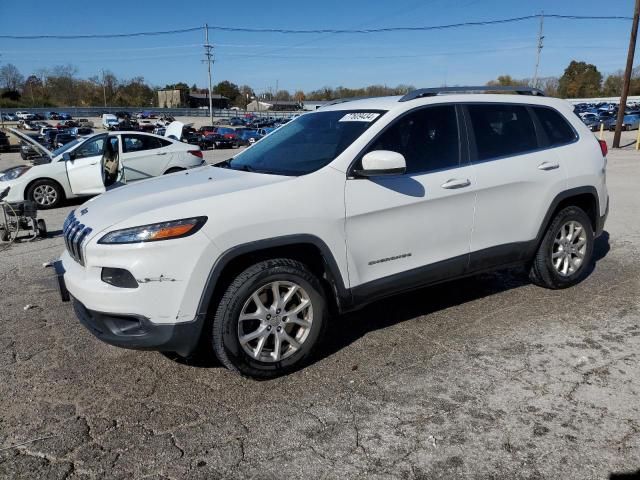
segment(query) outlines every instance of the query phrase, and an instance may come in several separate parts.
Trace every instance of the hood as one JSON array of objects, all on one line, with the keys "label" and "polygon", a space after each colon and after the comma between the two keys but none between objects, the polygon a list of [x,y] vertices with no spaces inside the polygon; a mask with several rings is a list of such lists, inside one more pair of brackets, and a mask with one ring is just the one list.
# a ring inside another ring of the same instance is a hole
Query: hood
[{"label": "hood", "polygon": [[167,126],[165,132],[164,137],[172,137],[177,140],[181,140],[183,132],[183,128],[186,127],[184,123],[178,121],[174,121]]},{"label": "hood", "polygon": [[12,133],[23,141],[29,144],[33,147],[38,151],[42,153],[52,159],[53,157],[53,153],[35,140],[31,137],[25,134],[14,128],[10,128],[9,131],[13,132]]},{"label": "hood", "polygon": [[[291,179],[291,177],[253,173],[210,166],[204,166],[183,172],[158,177],[115,188],[99,196],[95,197],[76,209],[76,215],[81,222],[91,227],[96,234],[114,225],[129,219],[134,223],[127,222],[127,227],[162,221],[201,215],[215,216],[215,208],[204,206],[208,203],[199,201],[226,194],[255,188]],[[202,205],[204,210],[197,210],[197,205]],[[191,202],[189,207],[180,207]],[[171,213],[178,210],[179,214]]]}]

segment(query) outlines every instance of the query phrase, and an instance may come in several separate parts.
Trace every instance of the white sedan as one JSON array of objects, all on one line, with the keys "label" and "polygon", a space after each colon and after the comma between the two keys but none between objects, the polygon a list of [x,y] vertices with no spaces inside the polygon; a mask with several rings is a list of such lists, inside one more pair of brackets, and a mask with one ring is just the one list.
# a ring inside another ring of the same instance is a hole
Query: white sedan
[{"label": "white sedan", "polygon": [[[55,208],[66,198],[96,195],[105,192],[105,175],[109,175],[108,168],[116,162],[119,166],[118,184],[144,179],[204,165],[203,155],[198,146],[183,143],[172,136],[171,138],[135,131],[116,131],[105,133],[99,133],[77,139],[53,151],[49,150],[24,133],[11,129],[12,133],[35,148],[44,155],[41,159],[37,159],[34,164],[14,167],[0,173],[0,192],[10,187],[6,201],[13,202],[32,200],[36,202],[39,209]],[[183,124],[176,122],[167,129],[167,133],[181,132]]]}]

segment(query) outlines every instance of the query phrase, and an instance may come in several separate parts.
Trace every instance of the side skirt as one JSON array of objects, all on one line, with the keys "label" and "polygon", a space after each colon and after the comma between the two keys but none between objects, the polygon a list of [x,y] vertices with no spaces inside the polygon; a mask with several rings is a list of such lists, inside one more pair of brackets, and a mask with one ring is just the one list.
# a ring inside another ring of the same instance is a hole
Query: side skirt
[{"label": "side skirt", "polygon": [[484,272],[526,264],[534,256],[537,245],[537,240],[526,242],[519,242],[493,247],[421,267],[362,284],[351,289],[353,303],[345,311],[357,310],[377,300],[401,293],[478,274]]}]

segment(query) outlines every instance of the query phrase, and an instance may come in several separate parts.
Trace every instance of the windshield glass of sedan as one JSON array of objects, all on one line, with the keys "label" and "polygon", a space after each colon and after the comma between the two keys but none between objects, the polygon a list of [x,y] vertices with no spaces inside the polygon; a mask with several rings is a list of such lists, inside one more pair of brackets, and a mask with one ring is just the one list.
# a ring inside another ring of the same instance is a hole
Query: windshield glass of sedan
[{"label": "windshield glass of sedan", "polygon": [[353,111],[341,110],[338,111],[317,112],[306,114],[272,132],[229,162],[229,168],[265,173],[294,176],[308,174],[329,164],[383,115],[384,111]]},{"label": "windshield glass of sedan", "polygon": [[76,139],[66,144],[65,144],[52,152],[53,157],[55,157],[74,147],[79,143],[85,139]]}]

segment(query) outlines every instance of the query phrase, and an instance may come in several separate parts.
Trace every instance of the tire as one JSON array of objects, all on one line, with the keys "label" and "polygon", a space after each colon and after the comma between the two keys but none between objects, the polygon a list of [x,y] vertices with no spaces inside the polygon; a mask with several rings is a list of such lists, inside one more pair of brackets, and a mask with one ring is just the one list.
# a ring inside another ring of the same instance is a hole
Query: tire
[{"label": "tire", "polygon": [[47,228],[44,219],[37,219],[36,226],[37,224],[37,232],[39,237],[42,238],[46,238],[47,236]]},{"label": "tire", "polygon": [[[318,345],[326,327],[328,310],[324,290],[318,279],[302,263],[290,259],[278,258],[257,263],[245,270],[232,281],[219,302],[210,330],[210,337],[215,355],[224,366],[245,376],[260,379],[274,378],[291,372],[306,364]],[[278,281],[279,302],[274,301],[273,284]],[[258,334],[251,340],[241,343],[240,336],[246,336]],[[301,310],[293,316],[284,315],[287,311],[292,312],[296,309]],[[263,306],[262,314],[254,298],[258,298]],[[293,288],[291,299],[285,299]],[[246,320],[239,320],[243,312]]]},{"label": "tire", "polygon": [[164,175],[170,174],[183,171],[186,169],[178,167],[177,167],[173,167],[164,172]]},{"label": "tire", "polygon": [[64,200],[64,192],[58,183],[52,180],[46,179],[42,179],[36,181],[30,185],[26,193],[26,199],[33,201],[36,203],[38,209],[43,210],[57,208]]},{"label": "tire", "polygon": [[552,289],[560,289],[570,287],[582,281],[590,273],[593,261],[594,234],[591,221],[585,212],[578,207],[572,206],[565,208],[556,214],[548,228],[539,247],[530,270],[529,277],[533,283],[542,287]]}]

